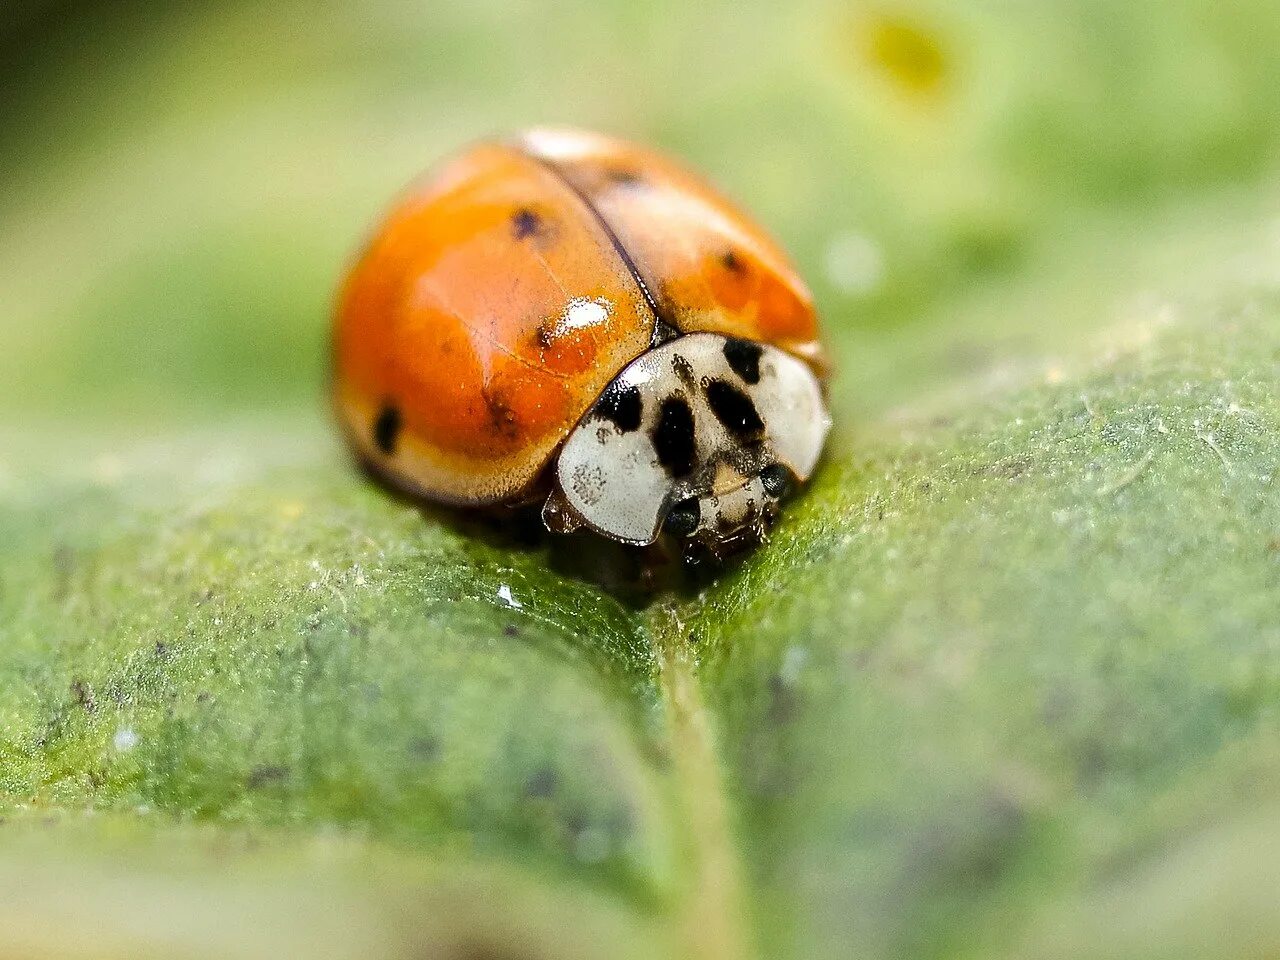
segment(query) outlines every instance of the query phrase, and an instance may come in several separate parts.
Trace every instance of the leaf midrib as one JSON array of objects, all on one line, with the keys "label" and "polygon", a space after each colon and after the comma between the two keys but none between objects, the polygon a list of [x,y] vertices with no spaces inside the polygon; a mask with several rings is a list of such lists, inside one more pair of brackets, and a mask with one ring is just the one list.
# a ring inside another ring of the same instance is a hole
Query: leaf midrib
[{"label": "leaf midrib", "polygon": [[697,659],[687,640],[688,633],[677,606],[659,603],[645,615],[642,627],[651,637],[657,665],[657,685],[665,717],[672,756],[673,822],[689,877],[674,920],[676,938],[688,960],[748,960],[756,955],[748,923],[739,844],[733,835],[731,805],[720,763],[715,720],[703,697]]}]

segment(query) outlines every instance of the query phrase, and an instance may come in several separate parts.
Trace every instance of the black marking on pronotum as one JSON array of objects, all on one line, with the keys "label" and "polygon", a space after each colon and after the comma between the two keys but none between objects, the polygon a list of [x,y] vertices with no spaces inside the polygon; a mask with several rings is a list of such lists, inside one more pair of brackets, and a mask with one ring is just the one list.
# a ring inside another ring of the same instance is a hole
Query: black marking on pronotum
[{"label": "black marking on pronotum", "polygon": [[578,198],[603,231],[635,283],[654,318],[654,325],[651,337],[651,346],[656,346],[672,338],[666,332],[674,328],[679,333],[678,327],[665,315],[634,260],[609,222],[586,193],[576,185],[572,179],[563,172],[557,162],[527,152],[530,158],[544,168]]},{"label": "black marking on pronotum", "polygon": [[643,403],[639,390],[633,385],[622,386],[615,384],[608,387],[595,405],[594,414],[610,421],[622,433],[627,433],[639,428],[642,419]]},{"label": "black marking on pronotum", "polygon": [[512,232],[516,240],[522,240],[536,236],[543,232],[545,226],[542,217],[535,211],[526,207],[521,207],[511,217]]},{"label": "black marking on pronotum", "polygon": [[660,463],[670,475],[676,478],[686,476],[692,471],[696,452],[693,414],[688,402],[681,396],[673,396],[664,400],[661,406],[658,422],[651,438]]},{"label": "black marking on pronotum", "polygon": [[688,387],[692,389],[695,382],[695,376],[693,367],[690,361],[684,356],[679,354],[675,354],[672,359],[672,369],[676,376]]},{"label": "black marking on pronotum", "polygon": [[677,338],[682,335],[680,330],[663,320],[660,319],[655,322],[654,330],[651,337],[651,348],[654,348]]},{"label": "black marking on pronotum", "polygon": [[726,360],[735,373],[747,383],[754,385],[760,381],[760,370],[759,365],[763,347],[754,342],[738,338],[728,338],[722,350]]},{"label": "black marking on pronotum", "polygon": [[689,536],[697,529],[701,519],[701,511],[699,501],[693,497],[672,505],[663,523],[663,530],[671,535],[679,537]]},{"label": "black marking on pronotum", "polygon": [[733,249],[728,249],[720,256],[720,261],[724,268],[734,274],[742,274],[746,272],[747,264],[739,254]]},{"label": "black marking on pronotum", "polygon": [[747,440],[756,439],[763,430],[763,423],[752,401],[743,391],[723,380],[712,380],[707,384],[706,393],[709,404],[714,415],[730,432],[740,439]]},{"label": "black marking on pronotum", "polygon": [[373,436],[375,444],[384,455],[393,455],[396,451],[399,435],[402,428],[402,419],[400,411],[395,405],[388,403],[382,407],[373,424]]}]

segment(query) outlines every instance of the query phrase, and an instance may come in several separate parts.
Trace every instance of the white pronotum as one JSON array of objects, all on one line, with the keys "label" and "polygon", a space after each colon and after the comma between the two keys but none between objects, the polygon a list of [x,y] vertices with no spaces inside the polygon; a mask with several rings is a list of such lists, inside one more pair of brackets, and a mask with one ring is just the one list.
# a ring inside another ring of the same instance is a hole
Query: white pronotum
[{"label": "white pronotum", "polygon": [[816,377],[804,362],[772,346],[711,333],[695,333],[676,338],[637,357],[619,374],[569,436],[557,460],[557,479],[566,501],[592,529],[613,538],[638,545],[654,542],[674,504],[683,512],[684,535],[702,531],[724,536],[771,513],[781,490],[767,480],[782,467],[798,482],[806,481],[816,465],[831,422]]}]

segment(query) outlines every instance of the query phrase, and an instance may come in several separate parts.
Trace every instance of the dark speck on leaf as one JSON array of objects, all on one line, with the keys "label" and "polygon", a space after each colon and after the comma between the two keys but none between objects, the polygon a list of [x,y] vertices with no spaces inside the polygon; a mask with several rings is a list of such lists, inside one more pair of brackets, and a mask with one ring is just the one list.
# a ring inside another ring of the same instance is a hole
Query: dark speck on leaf
[{"label": "dark speck on leaf", "polygon": [[287,775],[287,767],[276,765],[264,765],[253,768],[247,779],[247,785],[249,789],[254,790],[260,789],[269,785],[283,782]]},{"label": "dark speck on leaf", "polygon": [[78,704],[88,713],[96,712],[97,704],[91,688],[83,679],[75,678],[71,684],[70,689]]},{"label": "dark speck on leaf", "polygon": [[794,717],[799,707],[798,697],[794,689],[778,674],[773,674],[768,681],[769,703],[767,716],[770,723],[776,726],[781,726],[790,722]]},{"label": "dark speck on leaf", "polygon": [[563,822],[568,833],[576,837],[582,834],[589,827],[589,821],[587,816],[582,810],[571,810],[565,816]]},{"label": "dark speck on leaf", "polygon": [[480,942],[472,942],[460,945],[456,951],[441,960],[541,960],[536,956],[524,952],[514,953],[509,945]]},{"label": "dark speck on leaf", "polygon": [[985,467],[986,471],[998,477],[1011,480],[1021,477],[1032,465],[1031,459],[1027,457],[1007,457]]},{"label": "dark speck on leaf", "polygon": [[440,751],[440,743],[435,737],[425,735],[413,738],[409,744],[409,748],[414,757],[423,762],[431,762],[438,758]]},{"label": "dark speck on leaf", "polygon": [[519,636],[520,631],[517,625],[513,624],[505,624],[503,631],[505,637],[512,638]]},{"label": "dark speck on leaf", "polygon": [[71,548],[65,544],[59,544],[53,552],[54,582],[54,598],[60,602],[67,598],[75,564],[75,555]]},{"label": "dark speck on leaf", "polygon": [[558,776],[555,770],[549,767],[542,767],[533,773],[526,782],[524,788],[525,795],[531,798],[545,798],[550,796],[555,792],[558,785]]}]

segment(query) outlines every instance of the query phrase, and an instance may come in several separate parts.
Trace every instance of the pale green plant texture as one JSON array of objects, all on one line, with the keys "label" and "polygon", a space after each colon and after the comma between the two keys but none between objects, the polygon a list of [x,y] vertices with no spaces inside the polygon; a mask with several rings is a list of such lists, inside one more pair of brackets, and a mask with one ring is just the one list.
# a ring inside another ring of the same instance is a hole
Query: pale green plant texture
[{"label": "pale green plant texture", "polygon": [[[1256,958],[1280,953],[1280,490],[1280,192],[1276,192],[1279,16],[1267,2],[983,3],[448,5],[413,12],[396,3],[308,4],[189,4],[111,18],[92,10],[8,68],[3,126],[26,134],[0,145],[0,303],[0,957],[844,958]],[[624,584],[625,561],[581,542],[553,545],[389,496],[350,464],[330,423],[324,394],[328,308],[344,263],[391,194],[419,169],[468,139],[536,122],[578,123],[656,142],[707,171],[781,236],[814,286],[840,373],[831,392],[836,425],[827,462],[764,548],[722,572],[648,596]]]}]

